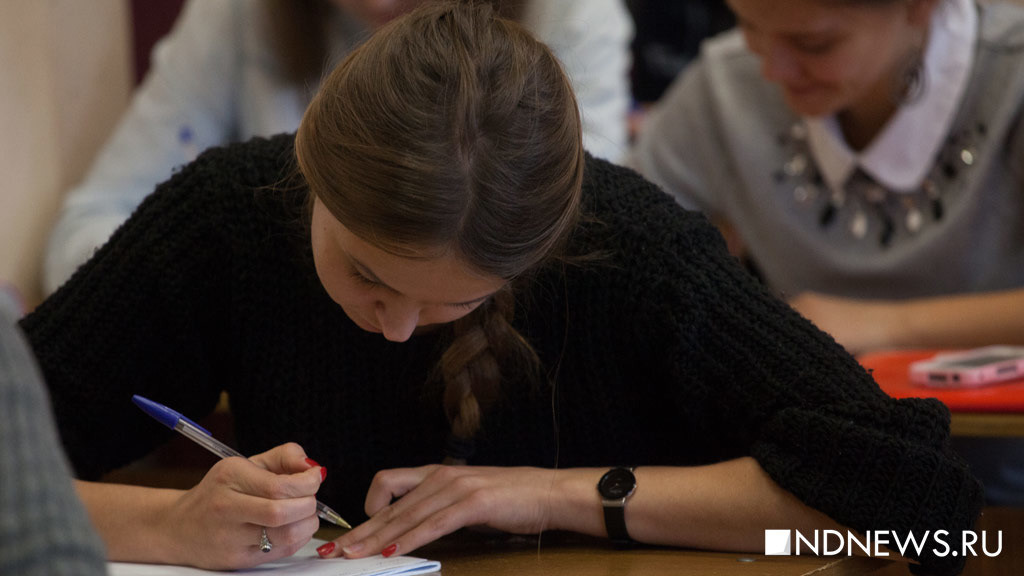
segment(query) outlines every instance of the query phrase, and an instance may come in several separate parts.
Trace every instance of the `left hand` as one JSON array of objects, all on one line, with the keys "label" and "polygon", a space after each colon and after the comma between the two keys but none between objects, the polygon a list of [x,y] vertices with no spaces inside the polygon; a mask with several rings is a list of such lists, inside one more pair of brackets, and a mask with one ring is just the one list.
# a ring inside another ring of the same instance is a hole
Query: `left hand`
[{"label": "left hand", "polygon": [[335,540],[333,550],[329,544],[321,547],[321,556],[358,558],[380,553],[405,554],[421,546],[466,526],[485,526],[506,532],[523,534],[540,532],[551,527],[555,489],[555,474],[561,471],[522,467],[518,468],[431,465],[422,467],[381,471],[374,478],[366,498],[365,509],[371,519]]}]

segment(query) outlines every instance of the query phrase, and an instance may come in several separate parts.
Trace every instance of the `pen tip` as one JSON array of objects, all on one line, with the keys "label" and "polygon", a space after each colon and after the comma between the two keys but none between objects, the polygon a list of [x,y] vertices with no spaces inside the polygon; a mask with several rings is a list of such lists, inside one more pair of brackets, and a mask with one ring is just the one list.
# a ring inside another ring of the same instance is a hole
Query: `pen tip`
[{"label": "pen tip", "polygon": [[332,510],[328,511],[325,511],[325,519],[337,525],[350,530],[352,529],[352,526],[341,517],[337,513]]},{"label": "pen tip", "polygon": [[336,521],[337,522],[335,523],[344,528],[351,530],[352,526],[346,521],[339,516],[335,516]]}]

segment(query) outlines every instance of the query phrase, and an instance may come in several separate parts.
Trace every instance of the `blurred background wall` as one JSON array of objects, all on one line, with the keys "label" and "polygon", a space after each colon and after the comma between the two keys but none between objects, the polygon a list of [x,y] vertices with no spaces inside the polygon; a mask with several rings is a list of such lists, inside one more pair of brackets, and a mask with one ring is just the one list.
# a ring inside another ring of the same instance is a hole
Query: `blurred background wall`
[{"label": "blurred background wall", "polygon": [[0,280],[13,284],[30,306],[39,299],[39,271],[43,246],[63,191],[80,178],[126,104],[132,86],[128,5],[124,0],[4,0],[0,9]]}]

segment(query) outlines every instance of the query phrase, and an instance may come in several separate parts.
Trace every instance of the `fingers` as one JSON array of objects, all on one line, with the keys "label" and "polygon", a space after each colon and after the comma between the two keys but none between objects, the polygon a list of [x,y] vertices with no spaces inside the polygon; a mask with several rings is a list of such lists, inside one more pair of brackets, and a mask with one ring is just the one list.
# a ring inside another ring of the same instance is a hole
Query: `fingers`
[{"label": "fingers", "polygon": [[265,469],[277,473],[291,474],[304,471],[311,467],[318,467],[320,465],[308,457],[302,447],[296,443],[287,443],[275,447],[265,452],[253,456],[248,459]]},{"label": "fingers", "polygon": [[[315,518],[305,518],[297,522],[277,527],[264,527],[253,524],[244,524],[234,530],[234,534],[230,537],[218,538],[216,542],[205,542],[206,547],[211,548],[204,554],[196,554],[183,563],[193,564],[199,567],[220,570],[232,570],[250,567],[288,557],[294,554],[311,540],[319,525]],[[268,547],[263,547],[263,533],[265,529]]]},{"label": "fingers", "polygon": [[[177,535],[176,541],[182,542],[183,563],[206,568],[233,569],[248,567],[282,558],[294,553],[309,541],[320,525],[316,512],[316,493],[326,474],[325,469],[307,458],[302,448],[296,444],[284,444],[250,458],[229,458],[218,461],[207,473],[200,483],[177,498],[172,511],[163,516],[166,532]],[[261,538],[264,527],[270,544],[267,552],[261,551]]]},{"label": "fingers", "polygon": [[307,517],[315,517],[316,511],[315,495],[323,479],[322,468],[312,467],[296,474],[278,474],[265,470],[242,458],[229,458],[216,463],[207,474],[210,480],[229,489],[233,497],[223,499],[217,503],[221,510],[220,515],[242,521],[269,527],[283,526]]},{"label": "fingers", "polygon": [[[315,533],[320,528],[319,520],[314,516],[302,518],[298,521],[279,526],[266,526],[252,525],[256,536],[252,540],[252,548],[258,554],[257,561],[262,563],[275,559],[292,555],[310,541]],[[271,546],[270,552],[263,553],[260,549],[262,530],[266,531],[267,538]]]},{"label": "fingers", "polygon": [[523,534],[539,532],[549,525],[551,510],[552,471],[527,467],[510,468],[463,466],[429,466],[420,468],[391,470],[379,473],[375,478],[367,496],[366,508],[372,515],[368,521],[335,540],[333,549],[328,545],[318,552],[321,556],[358,558],[380,553],[386,556],[409,553],[420,546],[466,526],[486,526],[507,532]]},{"label": "fingers", "polygon": [[379,552],[386,556],[409,553],[418,548],[466,526],[482,523],[480,498],[476,494],[463,498],[446,498],[447,492],[442,492],[405,507],[394,506],[384,509],[376,522],[372,519],[366,524],[372,531],[364,537],[351,544],[341,547],[346,557],[356,558]]},{"label": "fingers", "polygon": [[400,498],[422,483],[424,479],[438,469],[440,465],[434,465],[415,468],[405,468],[381,471],[376,474],[367,495],[364,508],[367,515],[372,517],[379,511],[390,504],[395,499]]},{"label": "fingers", "polygon": [[[161,516],[161,523],[165,524],[167,533],[175,535],[173,541],[181,543],[181,556],[173,562],[215,569],[235,569],[253,566],[290,555],[307,542],[319,527],[319,520],[315,514],[315,498],[311,495],[293,498],[271,499],[268,493],[252,494],[241,490],[239,486],[260,485],[262,481],[252,480],[250,476],[274,476],[246,459],[230,458],[217,463],[198,485],[182,494],[168,513]],[[260,551],[261,527],[266,527],[268,537],[273,545],[268,553]]]},{"label": "fingers", "polygon": [[[483,522],[488,508],[485,492],[478,489],[484,483],[479,477],[460,468],[437,466],[391,470],[377,474],[368,495],[366,509],[372,515],[371,519],[334,541],[337,547],[324,556],[344,555],[351,558],[362,557],[379,552],[387,556],[407,553],[423,545],[466,526]],[[391,504],[392,497],[402,498]]]},{"label": "fingers", "polygon": [[231,458],[220,461],[212,468],[211,472],[218,468],[222,469],[226,483],[241,492],[272,499],[282,499],[315,495],[325,476],[321,467],[310,467],[300,472],[289,474],[277,473],[263,469],[249,461],[239,458]]},{"label": "fingers", "polygon": [[302,447],[295,443],[287,443],[248,458],[252,463],[282,478],[286,475],[302,480],[295,483],[285,483],[276,488],[287,490],[289,487],[299,489],[298,493],[285,492],[279,497],[290,497],[309,494],[306,490],[312,489],[314,494],[321,482],[326,479],[327,470],[312,459],[308,457]]}]

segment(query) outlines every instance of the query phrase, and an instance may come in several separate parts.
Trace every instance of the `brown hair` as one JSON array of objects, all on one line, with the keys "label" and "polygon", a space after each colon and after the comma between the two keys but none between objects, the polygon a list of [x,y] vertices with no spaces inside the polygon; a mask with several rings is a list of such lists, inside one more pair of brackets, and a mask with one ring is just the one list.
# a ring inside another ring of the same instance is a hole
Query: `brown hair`
[{"label": "brown hair", "polygon": [[[341,223],[360,238],[388,252],[407,258],[429,258],[451,253],[473,270],[510,281],[519,279],[557,255],[578,219],[584,160],[579,113],[569,81],[550,50],[515,23],[499,17],[487,2],[430,2],[384,27],[331,73],[305,114],[296,137],[297,162],[310,190]],[[533,349],[510,324],[515,300],[511,285],[453,325],[453,341],[440,360],[439,371],[445,383],[445,407],[452,425],[449,460],[465,460],[487,404],[496,398],[503,366],[538,365]]]},{"label": "brown hair", "polygon": [[291,83],[300,86],[310,83],[314,83],[318,80],[329,57],[330,12],[331,8],[329,0],[265,0],[267,35],[283,76]]}]

